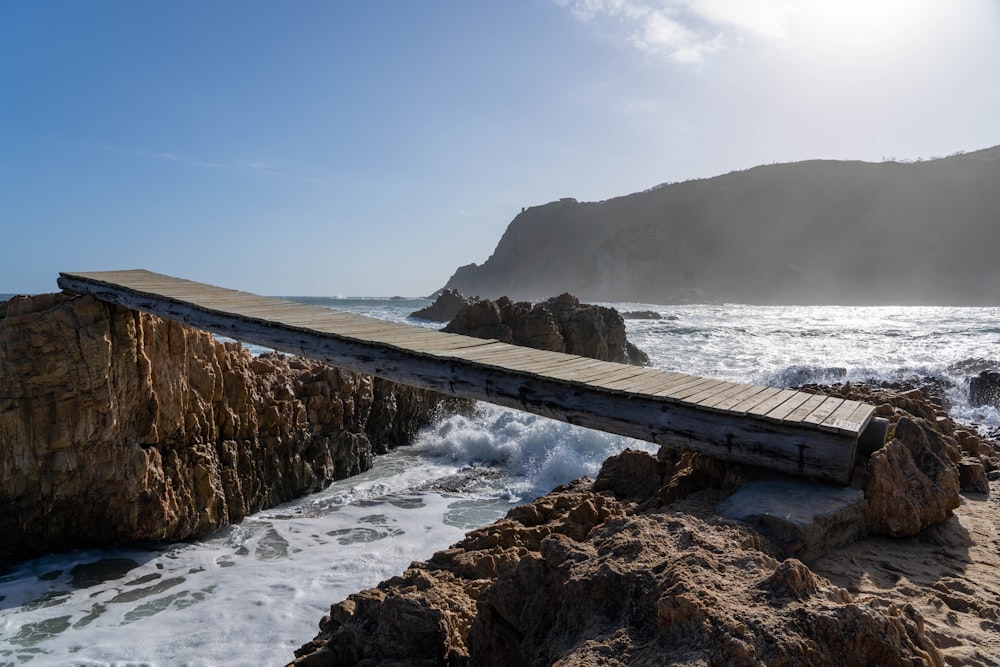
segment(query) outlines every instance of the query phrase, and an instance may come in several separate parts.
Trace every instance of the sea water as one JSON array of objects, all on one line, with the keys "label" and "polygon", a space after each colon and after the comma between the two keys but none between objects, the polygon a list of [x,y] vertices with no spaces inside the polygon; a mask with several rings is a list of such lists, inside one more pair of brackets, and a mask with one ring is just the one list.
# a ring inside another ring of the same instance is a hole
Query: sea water
[{"label": "sea water", "polygon": [[[185,543],[75,552],[29,560],[0,575],[0,665],[283,665],[292,658],[294,649],[315,636],[318,622],[333,602],[402,572],[412,561],[423,559],[461,539],[466,531],[497,519],[511,507],[583,475],[595,475],[603,459],[627,447],[654,450],[652,445],[483,404],[473,414],[448,417],[425,429],[414,444],[378,458],[374,467],[362,475],[337,482],[321,492],[255,515],[203,539]],[[610,304],[622,311],[654,310],[662,319],[627,320],[629,338],[648,353],[655,367],[732,380],[780,386],[805,383],[934,378],[942,383],[954,417],[988,431],[1000,428],[998,410],[968,405],[968,378],[997,365],[1000,354],[1000,308],[933,308],[761,307],[732,305],[660,306],[645,304]],[[428,327],[441,326],[409,319],[407,314],[430,303],[419,299],[329,299],[308,299],[315,304]]]}]

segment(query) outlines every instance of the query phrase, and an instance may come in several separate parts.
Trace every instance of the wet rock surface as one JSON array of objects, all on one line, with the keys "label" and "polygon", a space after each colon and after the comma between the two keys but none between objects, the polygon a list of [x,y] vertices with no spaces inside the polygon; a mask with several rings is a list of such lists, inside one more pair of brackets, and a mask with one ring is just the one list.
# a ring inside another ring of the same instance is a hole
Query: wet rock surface
[{"label": "wet rock surface", "polygon": [[333,480],[359,473],[371,466],[373,454],[406,441],[418,427],[431,419],[443,398],[439,395],[397,386],[302,359],[269,353],[255,358],[238,344],[219,342],[208,333],[85,297],[53,294],[16,298],[0,306],[0,556],[12,557],[142,540],[179,540],[209,532],[254,512],[320,489]]},{"label": "wet rock surface", "polygon": [[982,371],[979,375],[971,378],[969,386],[969,395],[970,403],[974,406],[981,406],[986,405],[1000,408],[1000,372],[996,371]]},{"label": "wet rock surface", "polygon": [[[773,473],[661,448],[657,456],[629,450],[608,459],[594,482],[584,478],[509,512],[506,518],[469,533],[464,540],[393,578],[334,605],[315,639],[296,651],[296,665],[632,665],[637,664],[768,665],[986,665],[1000,662],[1000,563],[994,525],[1000,514],[997,496],[958,497],[958,452],[979,462],[997,454],[997,445],[938,417],[938,406],[912,390],[837,385],[825,391],[870,399],[891,423],[889,443],[859,460],[855,488],[840,487],[826,529],[853,529],[810,553],[751,523],[724,519],[716,510],[726,499],[740,506],[739,491],[772,483]],[[964,573],[986,578],[981,591]],[[883,465],[908,461],[901,474]]]},{"label": "wet rock surface", "polygon": [[514,302],[504,296],[496,300],[480,300],[463,308],[443,330],[447,332],[492,339],[534,348],[585,356],[606,361],[644,365],[649,362],[648,356],[626,340],[624,320],[613,308],[580,303],[579,299],[568,293],[538,303]]}]

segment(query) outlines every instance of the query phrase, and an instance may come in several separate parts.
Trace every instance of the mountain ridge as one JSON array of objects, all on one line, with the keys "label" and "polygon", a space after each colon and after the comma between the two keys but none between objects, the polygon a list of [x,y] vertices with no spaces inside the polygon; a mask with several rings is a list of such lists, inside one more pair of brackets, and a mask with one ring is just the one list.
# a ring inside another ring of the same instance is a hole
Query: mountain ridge
[{"label": "mountain ridge", "polygon": [[570,197],[525,209],[511,221],[489,259],[458,268],[445,286],[470,295],[536,300],[567,291],[589,301],[627,301],[653,303],[730,302],[771,304],[920,305],[999,305],[1000,263],[995,262],[1000,233],[1000,146],[938,159],[904,162],[820,160],[764,165],[712,177],[667,184],[598,202],[580,202]]}]

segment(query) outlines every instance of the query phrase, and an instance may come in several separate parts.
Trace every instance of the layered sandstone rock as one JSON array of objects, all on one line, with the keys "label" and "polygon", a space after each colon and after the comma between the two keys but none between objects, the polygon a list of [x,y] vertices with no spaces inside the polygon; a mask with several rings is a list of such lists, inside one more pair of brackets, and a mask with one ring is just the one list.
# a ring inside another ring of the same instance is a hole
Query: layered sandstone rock
[{"label": "layered sandstone rock", "polygon": [[[749,480],[772,473],[662,448],[657,456],[628,450],[607,460],[595,481],[580,479],[509,513],[504,519],[469,533],[463,541],[370,590],[361,591],[334,605],[320,624],[320,635],[297,651],[294,665],[630,665],[634,664],[777,665],[940,665],[949,664],[994,664],[1000,653],[980,644],[1000,616],[1000,605],[954,578],[931,576],[925,590],[895,573],[908,572],[906,563],[884,563],[885,537],[868,537],[875,562],[861,562],[853,555],[841,562],[824,555],[824,566],[844,583],[834,583],[792,556],[803,551],[749,525],[720,518],[718,508]],[[910,535],[933,524],[955,523],[950,511],[959,503],[955,448],[992,460],[998,445],[954,426],[921,392],[842,385],[826,391],[871,400],[891,423],[893,435],[884,447],[860,455],[858,486],[864,490],[866,510],[852,513],[851,540],[868,533]],[[918,549],[910,558],[960,571],[970,556],[966,527],[952,526],[926,541],[893,540]],[[859,584],[885,568],[900,588],[876,580],[872,593]],[[1000,560],[988,545],[986,571],[1000,575]],[[925,614],[933,614],[932,630],[925,625]]]},{"label": "layered sandstone rock", "polygon": [[648,356],[626,340],[624,320],[615,309],[595,305],[583,304],[573,295],[564,294],[535,304],[527,302],[514,302],[504,296],[496,300],[482,300],[471,303],[459,312],[443,331],[485,338],[490,338],[534,348],[568,353],[608,361],[641,365],[648,364]]},{"label": "layered sandstone rock", "polygon": [[432,415],[442,397],[432,393],[400,387],[302,359],[270,354],[254,358],[237,344],[219,342],[208,333],[85,297],[54,294],[14,299],[0,306],[0,555],[17,556],[135,540],[177,540],[203,534],[257,511],[322,488],[332,480],[359,473],[371,465],[373,455],[405,440]]}]

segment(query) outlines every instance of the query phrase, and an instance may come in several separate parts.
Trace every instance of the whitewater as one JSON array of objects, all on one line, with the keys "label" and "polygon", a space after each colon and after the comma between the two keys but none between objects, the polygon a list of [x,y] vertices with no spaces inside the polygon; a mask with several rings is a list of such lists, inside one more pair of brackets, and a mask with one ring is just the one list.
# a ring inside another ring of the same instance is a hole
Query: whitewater
[{"label": "whitewater", "polygon": [[[53,555],[24,562],[0,574],[0,665],[162,666],[283,665],[293,658],[293,650],[316,635],[318,622],[333,602],[402,572],[413,560],[421,560],[461,539],[466,531],[497,519],[509,509],[583,475],[594,476],[605,458],[628,447],[655,451],[651,444],[584,429],[481,403],[473,414],[447,417],[421,432],[415,444],[378,458],[373,469],[307,497],[255,515],[203,539],[187,543],[147,545]],[[738,305],[659,306],[647,304],[609,304],[620,311],[653,310],[661,319],[627,320],[628,337],[649,355],[654,367],[729,380],[778,386],[872,380],[925,382],[930,377],[942,385],[953,418],[994,435],[1000,430],[1000,410],[968,404],[968,378],[997,365],[1000,348],[1000,308],[852,307],[762,307]],[[310,303],[422,326],[439,326],[407,318],[409,313],[430,303],[424,299],[312,298]]]}]

